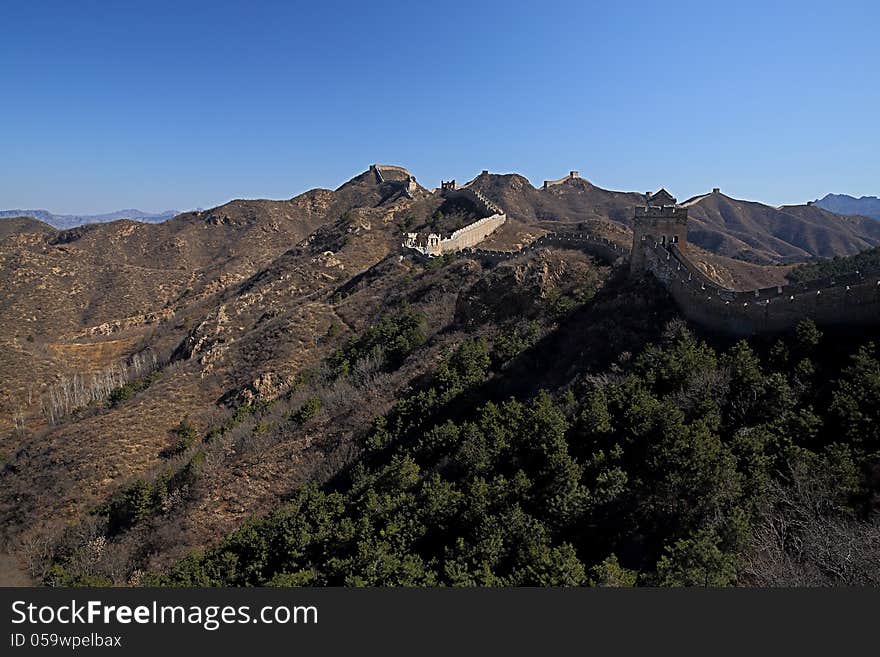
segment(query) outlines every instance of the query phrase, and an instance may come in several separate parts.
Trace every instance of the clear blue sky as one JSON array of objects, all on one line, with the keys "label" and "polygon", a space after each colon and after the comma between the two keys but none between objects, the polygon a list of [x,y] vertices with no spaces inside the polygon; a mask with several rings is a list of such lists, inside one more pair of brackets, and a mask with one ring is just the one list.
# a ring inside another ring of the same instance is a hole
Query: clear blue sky
[{"label": "clear blue sky", "polygon": [[880,195],[880,2],[859,2],[608,2],[336,2],[34,2],[0,5],[0,207],[86,213],[133,207],[150,210],[210,207],[235,197],[288,198],[313,187],[335,187],[375,162],[404,164],[429,188],[444,178],[467,179],[482,169],[522,173],[536,185],[574,169],[601,187],[643,191],[664,185],[681,199],[717,186],[730,195],[778,204],[804,201],[829,192]]}]

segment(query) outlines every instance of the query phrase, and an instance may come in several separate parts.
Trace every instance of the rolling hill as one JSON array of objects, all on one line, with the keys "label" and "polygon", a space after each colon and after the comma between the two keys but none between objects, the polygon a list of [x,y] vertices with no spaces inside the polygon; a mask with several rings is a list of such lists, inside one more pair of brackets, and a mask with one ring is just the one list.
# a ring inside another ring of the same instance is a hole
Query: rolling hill
[{"label": "rolling hill", "polygon": [[720,193],[712,193],[690,199],[683,204],[689,207],[689,240],[709,251],[762,264],[790,263],[816,257],[830,257],[836,255],[851,255],[880,243],[880,232],[875,224],[863,218],[843,217],[812,206],[786,206],[778,208],[752,201],[737,200]]}]

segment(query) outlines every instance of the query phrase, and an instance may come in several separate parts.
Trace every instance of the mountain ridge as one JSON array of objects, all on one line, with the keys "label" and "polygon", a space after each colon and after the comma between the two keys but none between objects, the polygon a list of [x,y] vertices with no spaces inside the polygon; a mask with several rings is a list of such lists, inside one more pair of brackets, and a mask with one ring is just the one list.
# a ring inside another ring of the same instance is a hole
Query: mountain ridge
[{"label": "mountain ridge", "polygon": [[[712,192],[695,196],[683,202],[689,209],[688,241],[706,250],[724,256],[762,265],[788,264],[812,258],[854,254],[880,244],[880,232],[876,222],[865,217],[840,215],[811,205],[775,207],[756,201],[734,199],[723,194],[716,188]],[[612,221],[631,228],[633,207],[646,203],[644,194],[636,192],[605,190],[578,176],[572,176],[553,185],[537,188],[519,174],[492,174],[484,171],[469,183],[505,209],[509,216],[516,220],[550,227],[561,222],[581,222],[595,219]]]}]

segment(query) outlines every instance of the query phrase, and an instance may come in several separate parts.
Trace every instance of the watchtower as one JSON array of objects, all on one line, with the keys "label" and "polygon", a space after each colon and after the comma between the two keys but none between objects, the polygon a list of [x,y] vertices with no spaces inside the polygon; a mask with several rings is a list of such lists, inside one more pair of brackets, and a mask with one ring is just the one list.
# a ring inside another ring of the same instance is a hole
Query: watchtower
[{"label": "watchtower", "polygon": [[636,206],[633,223],[633,242],[630,259],[630,268],[633,273],[640,274],[644,272],[646,267],[646,247],[651,246],[655,243],[666,245],[678,244],[682,249],[687,243],[687,209],[678,205],[675,198],[664,188],[655,193],[648,192],[645,196],[645,206]]}]

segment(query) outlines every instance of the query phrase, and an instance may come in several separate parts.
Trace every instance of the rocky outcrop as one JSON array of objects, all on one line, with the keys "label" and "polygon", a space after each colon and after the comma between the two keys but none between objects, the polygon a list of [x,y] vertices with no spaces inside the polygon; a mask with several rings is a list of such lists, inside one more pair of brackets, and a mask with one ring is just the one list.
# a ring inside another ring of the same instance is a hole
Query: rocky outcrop
[{"label": "rocky outcrop", "polygon": [[158,323],[166,320],[173,316],[174,312],[171,308],[164,310],[106,322],[96,326],[90,327],[77,337],[85,337],[106,336],[126,330],[131,328],[135,328]]},{"label": "rocky outcrop", "polygon": [[194,327],[173,353],[172,360],[198,358],[199,363],[203,366],[202,376],[213,370],[213,364],[221,357],[228,347],[228,341],[225,335],[229,319],[226,313],[226,305],[221,305],[218,310]]}]

